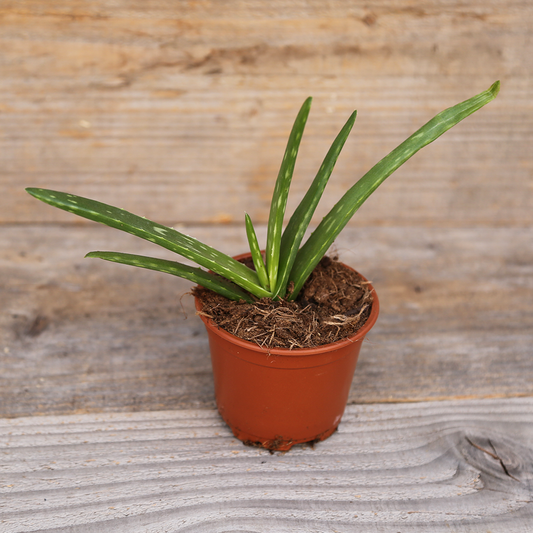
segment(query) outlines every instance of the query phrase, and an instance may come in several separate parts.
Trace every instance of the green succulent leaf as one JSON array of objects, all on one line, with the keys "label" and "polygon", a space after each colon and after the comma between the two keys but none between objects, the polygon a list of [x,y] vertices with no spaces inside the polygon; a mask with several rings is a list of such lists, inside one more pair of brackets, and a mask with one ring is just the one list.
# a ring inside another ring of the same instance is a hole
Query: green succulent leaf
[{"label": "green succulent leaf", "polygon": [[294,289],[289,299],[294,299],[310,274],[343,228],[363,203],[384,180],[419,150],[435,140],[459,122],[493,100],[499,92],[500,84],[498,80],[487,90],[465,101],[443,111],[437,115],[381,160],[354,185],[345,194],[324,218],[297,254],[289,280],[294,282]]},{"label": "green succulent leaf", "polygon": [[275,298],[280,295],[285,295],[290,272],[292,268],[302,240],[333,170],[340,153],[356,120],[357,112],[354,111],[337,136],[329,150],[316,176],[304,197],[294,212],[282,236],[280,256],[280,267],[277,286],[273,296]]},{"label": "green succulent leaf", "polygon": [[266,260],[269,282],[269,286],[272,288],[276,287],[278,275],[281,241],[283,222],[290,185],[292,178],[300,143],[312,102],[312,98],[310,97],[305,100],[297,116],[291,131],[273,193],[268,223],[266,253]]},{"label": "green succulent leaf", "polygon": [[233,282],[259,298],[271,296],[271,293],[261,287],[257,274],[251,269],[227,255],[189,236],[183,234],[173,229],[133,214],[122,209],[93,200],[62,192],[36,188],[27,188],[27,192],[38,199],[51,205],[80,216],[126,232],[161,246],[187,258]]},{"label": "green succulent leaf", "polygon": [[183,278],[198,284],[230,299],[238,301],[243,300],[249,303],[253,303],[253,299],[244,291],[237,286],[223,279],[201,269],[197,267],[193,267],[177,262],[144,256],[118,252],[96,251],[87,254],[86,257],[103,259],[104,260],[161,272],[169,274]]},{"label": "green succulent leaf", "polygon": [[273,194],[267,232],[266,267],[262,257],[253,224],[249,216],[245,215],[247,235],[256,271],[217,250],[175,230],[115,207],[93,200],[62,192],[37,188],[27,188],[27,192],[43,202],[83,217],[129,233],[170,250],[219,275],[176,262],[131,254],[112,252],[91,252],[87,256],[168,273],[193,281],[231,299],[252,302],[253,297],[286,297],[287,287],[292,281],[293,287],[289,299],[295,299],[306,280],[332,243],[358,209],[383,181],[419,150],[436,139],[459,122],[494,99],[499,91],[500,83],[496,82],[487,90],[438,114],[381,160],[350,188],[325,217],[304,245],[298,249],[340,153],[356,119],[355,111],[334,141],[309,189],[292,216],[284,233],[282,229],[288,194],[298,151],[312,101],[309,97],[301,107],[291,131]]},{"label": "green succulent leaf", "polygon": [[255,230],[251,219],[247,213],[245,213],[245,223],[247,236],[254,266],[261,284],[265,290],[269,290],[269,283],[268,276],[258,242]]}]

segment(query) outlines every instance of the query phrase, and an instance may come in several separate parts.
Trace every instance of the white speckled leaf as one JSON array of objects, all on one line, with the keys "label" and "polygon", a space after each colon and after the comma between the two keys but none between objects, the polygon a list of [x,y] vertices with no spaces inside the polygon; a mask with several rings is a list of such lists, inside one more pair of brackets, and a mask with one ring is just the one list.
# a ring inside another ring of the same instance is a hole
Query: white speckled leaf
[{"label": "white speckled leaf", "polygon": [[266,261],[270,287],[275,288],[277,284],[283,221],[285,212],[288,195],[300,143],[312,102],[312,98],[308,97],[304,102],[296,118],[289,137],[283,159],[276,182],[272,198],[267,230]]},{"label": "white speckled leaf", "polygon": [[299,249],[300,244],[323,193],[341,151],[354,124],[357,115],[357,111],[354,111],[333,142],[316,176],[301,202],[295,210],[282,236],[281,242],[279,271],[277,284],[274,294],[274,298],[279,295],[284,296],[286,292],[289,276]]},{"label": "white speckled leaf", "polygon": [[260,283],[265,290],[270,290],[268,276],[255,231],[252,221],[249,215],[245,212],[245,224],[247,237],[249,246],[256,272],[257,272]]},{"label": "white speckled leaf", "polygon": [[96,251],[88,253],[85,257],[97,258],[109,261],[166,273],[186,279],[216,292],[232,300],[242,300],[252,303],[252,298],[245,292],[235,285],[223,279],[201,269],[197,267],[193,267],[177,262],[133,254],[117,252]]},{"label": "white speckled leaf", "polygon": [[161,246],[187,258],[237,284],[256,296],[262,297],[271,295],[261,287],[256,273],[252,270],[229,256],[189,236],[183,234],[173,229],[134,214],[122,209],[93,200],[62,192],[36,188],[27,188],[27,192],[38,199],[53,206],[83,217],[129,233]]},{"label": "white speckled leaf", "polygon": [[289,280],[295,283],[291,299],[295,298],[308,277],[335,239],[358,209],[383,181],[418,151],[422,148],[435,140],[459,122],[491,101],[497,96],[500,88],[500,82],[496,81],[489,89],[438,114],[387,155],[373,167],[358,181],[351,187],[324,218],[310,237],[298,252]]}]

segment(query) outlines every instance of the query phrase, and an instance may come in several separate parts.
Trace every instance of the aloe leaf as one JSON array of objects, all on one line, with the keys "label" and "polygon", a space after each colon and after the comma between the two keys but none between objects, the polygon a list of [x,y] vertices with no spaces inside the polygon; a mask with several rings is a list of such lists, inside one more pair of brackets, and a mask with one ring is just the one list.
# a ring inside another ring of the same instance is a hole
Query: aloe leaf
[{"label": "aloe leaf", "polygon": [[253,303],[252,298],[245,292],[235,285],[223,279],[201,269],[197,267],[193,267],[177,262],[138,255],[118,252],[112,252],[99,251],[87,253],[86,257],[95,258],[99,258],[104,260],[138,267],[166,273],[186,279],[220,294],[232,300],[243,300],[249,303]]},{"label": "aloe leaf", "polygon": [[197,240],[173,229],[133,214],[127,211],[97,201],[66,193],[36,188],[27,188],[27,192],[38,199],[53,206],[86,218],[129,233],[168,249],[191,260],[233,282],[259,298],[271,296],[270,292],[264,290],[260,285],[257,274],[251,269],[236,260]]},{"label": "aloe leaf", "polygon": [[310,97],[305,100],[297,116],[291,131],[273,193],[269,217],[267,233],[266,256],[266,261],[270,287],[276,287],[279,267],[280,247],[284,215],[290,186],[300,143],[312,102],[312,98]]},{"label": "aloe leaf", "polygon": [[246,231],[252,258],[260,283],[265,290],[269,290],[269,283],[268,276],[258,242],[255,230],[251,219],[247,213],[245,213],[245,221]]},{"label": "aloe leaf", "polygon": [[381,160],[354,185],[344,195],[324,218],[297,254],[289,280],[294,282],[294,289],[289,299],[294,299],[310,274],[337,236],[361,205],[384,180],[419,150],[436,139],[459,122],[491,101],[497,96],[500,86],[499,80],[487,90],[465,101],[443,111],[437,115]]},{"label": "aloe leaf", "polygon": [[272,298],[285,294],[290,273],[292,268],[302,240],[332,172],[341,151],[354,124],[357,114],[355,110],[337,136],[327,154],[316,176],[304,197],[294,212],[282,236],[280,255],[280,266],[277,286]]}]

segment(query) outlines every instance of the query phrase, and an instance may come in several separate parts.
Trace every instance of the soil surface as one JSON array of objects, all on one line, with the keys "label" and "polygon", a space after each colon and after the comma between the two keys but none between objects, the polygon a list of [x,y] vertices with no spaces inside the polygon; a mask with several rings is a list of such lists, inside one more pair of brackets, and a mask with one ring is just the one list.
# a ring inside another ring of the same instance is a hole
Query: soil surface
[{"label": "soil surface", "polygon": [[202,287],[193,288],[193,293],[203,304],[201,314],[210,318],[221,328],[238,337],[268,348],[280,347],[289,349],[314,347],[338,341],[355,334],[364,324],[370,314],[373,298],[367,282],[356,272],[347,268],[335,259],[325,256],[309,277],[295,301],[274,301],[267,298],[259,299],[253,304],[233,301]]}]

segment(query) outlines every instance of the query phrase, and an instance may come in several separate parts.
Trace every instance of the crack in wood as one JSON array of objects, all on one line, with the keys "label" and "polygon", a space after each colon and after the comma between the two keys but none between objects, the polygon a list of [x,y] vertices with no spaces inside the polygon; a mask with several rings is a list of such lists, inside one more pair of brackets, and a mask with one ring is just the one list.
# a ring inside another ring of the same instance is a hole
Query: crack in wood
[{"label": "crack in wood", "polygon": [[495,448],[491,440],[487,439],[493,451],[492,452],[476,444],[470,439],[468,437],[464,437],[470,445],[483,452],[499,462],[505,474],[514,480],[520,483],[520,480],[518,479],[509,472],[505,464],[501,458],[497,453]]},{"label": "crack in wood", "polygon": [[497,459],[500,463],[506,475],[510,477],[514,480],[520,482],[520,481],[509,472],[505,464],[501,458],[497,453],[495,448],[491,440],[489,438],[488,441]]}]

